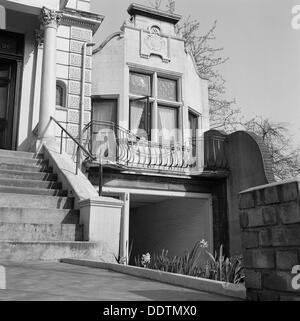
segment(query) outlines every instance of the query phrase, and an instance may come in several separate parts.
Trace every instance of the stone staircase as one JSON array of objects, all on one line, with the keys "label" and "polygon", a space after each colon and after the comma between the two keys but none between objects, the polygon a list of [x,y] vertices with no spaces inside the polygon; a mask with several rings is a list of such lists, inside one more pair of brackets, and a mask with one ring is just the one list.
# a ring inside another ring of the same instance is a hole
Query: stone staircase
[{"label": "stone staircase", "polygon": [[57,177],[48,165],[48,161],[43,159],[42,155],[37,156],[32,153],[0,150],[0,259],[23,260],[55,260],[67,257],[87,257],[92,258],[99,255],[97,243],[83,242],[83,226],[79,224],[79,211],[73,209],[74,199],[67,196],[67,192],[63,190],[61,184],[57,181]]}]

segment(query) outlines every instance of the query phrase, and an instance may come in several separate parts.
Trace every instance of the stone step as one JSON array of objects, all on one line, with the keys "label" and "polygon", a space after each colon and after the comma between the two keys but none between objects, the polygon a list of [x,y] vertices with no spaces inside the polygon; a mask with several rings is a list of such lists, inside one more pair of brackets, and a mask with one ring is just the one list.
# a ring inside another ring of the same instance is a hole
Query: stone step
[{"label": "stone step", "polygon": [[24,179],[6,178],[2,178],[1,173],[0,175],[0,186],[13,187],[22,187],[31,188],[52,189],[60,189],[62,188],[62,184],[54,181],[45,181],[39,180],[41,181],[36,180]]},{"label": "stone step", "polygon": [[52,168],[45,165],[38,166],[32,165],[26,165],[10,163],[4,163],[0,161],[0,170],[11,170],[27,172],[41,172],[52,173]]},{"label": "stone step", "polygon": [[43,155],[37,155],[34,153],[30,152],[16,151],[10,150],[6,150],[0,149],[0,158],[1,156],[12,157],[29,158],[29,159],[36,158],[43,158]]},{"label": "stone step", "polygon": [[70,241],[83,241],[83,226],[74,224],[44,224],[10,223],[4,223],[0,222],[0,240],[5,241]]},{"label": "stone step", "polygon": [[79,224],[79,211],[77,210],[50,209],[32,208],[5,207],[4,207],[0,207],[0,222],[5,223],[20,223],[43,224]]},{"label": "stone step", "polygon": [[0,207],[15,207],[38,208],[61,209],[72,209],[74,204],[74,197],[60,197],[56,196],[38,195],[23,194],[7,193],[0,193]]},{"label": "stone step", "polygon": [[[97,260],[101,259],[103,255],[103,247],[97,243],[91,242],[79,242],[81,241],[74,242],[27,242],[5,241],[0,241],[0,260],[23,261],[50,260],[59,260],[65,258],[72,258],[91,259]],[[106,257],[102,258],[106,259]]]},{"label": "stone step", "polygon": [[48,165],[48,160],[46,160],[39,158],[38,159],[32,158],[27,158],[4,156],[0,156],[0,163],[13,164],[19,164],[24,165],[35,166],[40,165],[40,166],[44,165]]},{"label": "stone step", "polygon": [[58,196],[67,196],[67,191],[59,189],[36,188],[24,187],[18,187],[10,186],[0,185],[0,193],[11,193],[16,194],[14,193],[20,194],[39,195]]},{"label": "stone step", "polygon": [[0,175],[1,179],[5,178],[14,179],[25,179],[43,181],[57,181],[57,175],[52,173],[34,172],[27,172],[14,170],[4,169],[0,169]]}]

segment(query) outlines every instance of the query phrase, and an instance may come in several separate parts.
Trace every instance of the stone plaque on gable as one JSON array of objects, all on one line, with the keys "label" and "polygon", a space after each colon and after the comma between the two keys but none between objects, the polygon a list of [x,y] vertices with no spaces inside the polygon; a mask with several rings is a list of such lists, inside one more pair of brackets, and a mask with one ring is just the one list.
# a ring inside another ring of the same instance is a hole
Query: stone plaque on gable
[{"label": "stone plaque on gable", "polygon": [[167,62],[166,63],[170,62],[170,45],[169,38],[153,32],[147,32],[143,30],[141,30],[140,37],[140,48],[141,52],[140,53],[141,57],[149,59],[151,55],[157,55],[161,57],[163,62]]}]

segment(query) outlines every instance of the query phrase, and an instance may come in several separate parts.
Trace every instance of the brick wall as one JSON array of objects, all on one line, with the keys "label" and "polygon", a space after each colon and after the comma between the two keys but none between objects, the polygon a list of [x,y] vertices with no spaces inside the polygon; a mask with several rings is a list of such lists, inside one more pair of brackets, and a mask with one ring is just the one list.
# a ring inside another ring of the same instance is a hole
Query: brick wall
[{"label": "brick wall", "polygon": [[[239,194],[240,224],[242,231],[242,244],[246,277],[247,299],[252,300],[300,300],[300,290],[293,289],[292,281],[297,275],[292,273],[292,268],[296,265],[300,265],[300,180],[288,181],[261,186],[244,191]],[[298,282],[300,285],[300,276]]]}]

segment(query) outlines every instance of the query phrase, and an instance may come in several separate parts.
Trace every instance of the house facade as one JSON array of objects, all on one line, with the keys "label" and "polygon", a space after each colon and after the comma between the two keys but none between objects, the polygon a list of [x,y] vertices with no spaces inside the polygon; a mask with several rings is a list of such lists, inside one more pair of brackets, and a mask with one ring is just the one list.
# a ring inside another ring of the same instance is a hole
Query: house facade
[{"label": "house facade", "polygon": [[238,207],[238,192],[249,187],[267,183],[273,180],[268,152],[258,137],[241,131],[230,135],[209,129],[208,83],[199,76],[194,59],[185,48],[183,39],[175,30],[181,16],[134,4],[128,7],[129,18],[118,32],[113,33],[99,46],[93,48],[93,36],[102,23],[103,16],[90,12],[90,0],[0,0],[1,23],[0,34],[0,228],[7,232],[0,235],[0,258],[14,257],[31,259],[88,256],[112,260],[114,255],[133,258],[147,252],[157,253],[167,249],[171,255],[181,255],[198,241],[205,238],[211,251],[223,244],[230,254],[239,254],[241,249]]},{"label": "house facade", "polygon": [[[2,17],[0,34],[1,46],[0,50],[1,68],[3,77],[1,95],[1,123],[2,138],[0,148],[28,151],[36,151],[36,144],[56,134],[56,130],[52,123],[48,124],[51,115],[64,124],[68,123],[67,128],[73,136],[78,136],[80,119],[81,87],[81,72],[83,44],[92,41],[92,36],[98,29],[104,17],[90,13],[90,1],[83,0],[65,1],[56,0],[46,1],[1,0],[0,4],[2,8]],[[85,76],[84,103],[85,109],[84,120],[86,124],[90,119],[91,101],[91,58],[92,48],[88,47],[85,55]],[[72,142],[66,141],[66,149],[70,152],[74,147]]]},{"label": "house facade", "polygon": [[[99,157],[104,165],[102,194],[112,197],[120,197],[125,203],[123,239],[123,251],[132,246],[132,257],[148,251],[160,252],[167,248],[171,254],[181,253],[193,246],[196,241],[202,238],[207,240],[211,250],[213,245],[212,195],[208,189],[201,193],[198,188],[188,187],[195,176],[203,173],[204,161],[204,140],[203,134],[209,127],[208,93],[206,80],[200,78],[193,57],[185,50],[183,38],[176,33],[176,25],[182,16],[159,11],[140,5],[133,4],[127,9],[130,17],[123,25],[120,31],[110,36],[93,52],[92,106],[92,127],[90,131],[93,153]],[[89,176],[92,180],[95,176],[92,167],[89,167]]]},{"label": "house facade", "polygon": [[[122,26],[120,31],[112,34],[98,47],[93,51],[92,106],[92,124],[87,130],[91,144],[90,149],[103,165],[103,173],[99,174],[98,168],[89,163],[87,167],[88,177],[97,189],[100,174],[102,195],[122,199],[125,203],[122,217],[121,252],[126,256],[131,249],[132,259],[146,252],[159,253],[163,250],[168,250],[171,255],[181,255],[198,241],[205,238],[211,251],[223,244],[230,254],[240,254],[241,240],[239,229],[238,203],[237,194],[240,189],[273,180],[269,166],[270,160],[259,138],[244,132],[227,135],[221,132],[209,130],[208,82],[199,76],[195,62],[189,52],[185,49],[184,40],[176,31],[176,26],[181,17],[177,15],[136,4],[131,4],[128,9],[129,18]],[[254,149],[250,151],[252,144]]]}]

